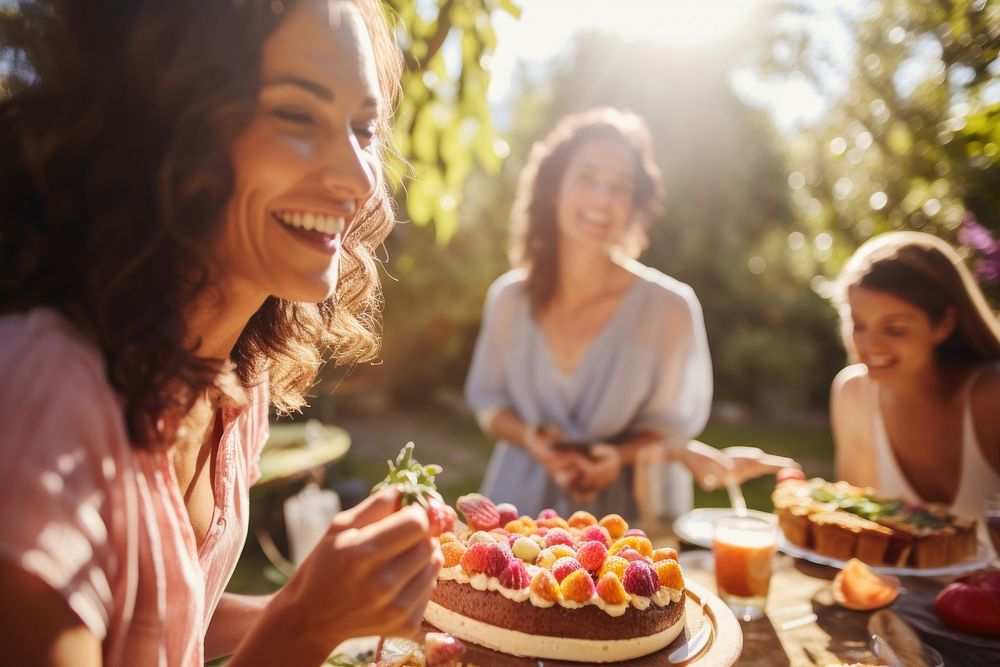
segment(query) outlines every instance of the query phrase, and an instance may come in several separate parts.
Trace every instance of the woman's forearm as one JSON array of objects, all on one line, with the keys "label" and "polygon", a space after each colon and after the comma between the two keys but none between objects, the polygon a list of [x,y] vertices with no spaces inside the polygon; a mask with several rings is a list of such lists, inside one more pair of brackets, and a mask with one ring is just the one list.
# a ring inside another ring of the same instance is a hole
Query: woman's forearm
[{"label": "woman's forearm", "polygon": [[207,660],[233,654],[270,601],[272,596],[253,596],[225,593],[220,600],[210,623],[205,639],[205,656]]},{"label": "woman's forearm", "polygon": [[509,443],[525,448],[529,443],[529,436],[533,426],[526,424],[514,410],[508,408],[500,411],[494,416],[489,425],[489,430],[495,437]]},{"label": "woman's forearm", "polygon": [[294,605],[284,598],[290,597],[287,587],[274,595],[265,608],[261,610],[238,645],[232,659],[227,663],[227,667],[272,667],[277,664],[286,667],[318,667],[323,664],[331,652],[340,641],[334,638],[318,637],[308,628],[303,627],[300,615],[290,612]]}]

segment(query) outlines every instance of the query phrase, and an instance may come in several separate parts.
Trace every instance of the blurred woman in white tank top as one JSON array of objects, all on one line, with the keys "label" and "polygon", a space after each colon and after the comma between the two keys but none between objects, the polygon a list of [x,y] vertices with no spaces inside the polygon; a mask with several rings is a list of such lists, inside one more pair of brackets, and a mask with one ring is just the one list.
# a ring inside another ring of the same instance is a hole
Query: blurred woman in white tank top
[{"label": "blurred woman in white tank top", "polygon": [[1000,325],[962,259],[945,241],[919,231],[882,234],[861,246],[842,270],[835,299],[841,313],[845,345],[855,363],[840,371],[831,389],[831,415],[836,448],[836,477],[914,502],[943,503],[954,513],[979,520],[981,531],[987,497],[1000,491]]}]

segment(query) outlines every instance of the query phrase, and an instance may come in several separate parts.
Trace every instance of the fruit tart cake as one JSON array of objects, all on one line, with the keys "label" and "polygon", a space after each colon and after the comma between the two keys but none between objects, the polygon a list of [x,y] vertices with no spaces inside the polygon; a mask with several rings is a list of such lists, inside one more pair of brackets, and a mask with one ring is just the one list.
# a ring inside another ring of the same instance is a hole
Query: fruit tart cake
[{"label": "fruit tart cake", "polygon": [[424,617],[430,624],[461,639],[512,655],[599,663],[625,660],[652,653],[669,645],[684,629],[684,582],[675,549],[655,549],[642,530],[632,529],[616,513],[599,519],[581,510],[566,519],[547,509],[536,517],[520,516],[513,504],[496,505],[484,496],[473,494],[459,498],[458,507],[467,520],[468,528],[442,534],[440,544],[446,560]]},{"label": "fruit tart cake", "polygon": [[776,486],[772,498],[779,525],[790,543],[828,557],[844,560],[855,558],[870,564],[922,568],[947,566],[975,556],[977,548],[975,520],[953,515],[941,506],[911,504],[895,498],[880,497],[874,489],[857,487],[844,482],[829,482],[819,478],[809,480],[785,479]]}]

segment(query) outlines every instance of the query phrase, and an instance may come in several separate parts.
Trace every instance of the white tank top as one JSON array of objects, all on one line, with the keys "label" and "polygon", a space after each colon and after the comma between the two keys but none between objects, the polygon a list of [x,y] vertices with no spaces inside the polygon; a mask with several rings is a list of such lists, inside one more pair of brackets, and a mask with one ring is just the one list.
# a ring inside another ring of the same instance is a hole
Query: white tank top
[{"label": "white tank top", "polygon": [[[963,388],[963,405],[960,476],[957,495],[950,508],[954,514],[977,519],[981,538],[985,538],[984,515],[987,495],[1000,493],[1000,479],[982,454],[976,435],[971,404],[972,387],[985,366],[973,372]],[[911,502],[925,502],[913,489],[900,468],[888,437],[879,400],[877,383],[872,382],[875,413],[874,437],[877,489],[888,495],[897,495]]]}]

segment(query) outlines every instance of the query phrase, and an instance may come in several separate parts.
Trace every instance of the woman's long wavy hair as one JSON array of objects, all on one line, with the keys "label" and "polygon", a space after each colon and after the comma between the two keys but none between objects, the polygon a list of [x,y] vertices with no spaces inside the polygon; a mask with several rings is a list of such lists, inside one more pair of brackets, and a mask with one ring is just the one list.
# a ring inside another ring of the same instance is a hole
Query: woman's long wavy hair
[{"label": "woman's long wavy hair", "polygon": [[[169,443],[179,420],[202,392],[231,386],[229,364],[197,357],[185,321],[186,308],[214,284],[207,248],[220,226],[235,183],[230,146],[256,112],[262,45],[297,0],[48,0],[0,8],[0,152],[0,311],[10,313],[44,305],[59,311],[96,344],[104,355],[109,382],[123,396],[126,422],[134,445],[149,448]],[[381,298],[373,254],[392,228],[394,216],[384,185],[367,203],[344,240],[340,280],[336,297],[318,304],[296,303],[270,297],[253,316],[232,351],[231,364],[243,388],[267,376],[273,404],[282,413],[300,408],[326,353],[345,363],[373,358],[378,351]],[[385,109],[376,134],[383,151],[391,145],[389,116],[398,98],[402,58],[375,0],[354,0],[362,11],[373,42]]]},{"label": "woman's long wavy hair", "polygon": [[930,234],[912,231],[884,233],[863,244],[848,261],[836,281],[833,299],[841,315],[842,334],[845,345],[852,357],[856,356],[851,339],[852,325],[848,297],[849,288],[860,287],[889,294],[923,311],[934,325],[940,323],[950,309],[954,311],[956,321],[953,333],[936,347],[936,357],[944,363],[975,363],[1000,359],[1000,325],[981,290],[960,256],[948,243]]},{"label": "woman's long wavy hair", "polygon": [[610,107],[601,107],[563,117],[545,138],[535,143],[520,177],[512,212],[512,232],[509,256],[512,265],[527,268],[527,287],[533,312],[540,312],[554,296],[558,271],[558,234],[556,201],[562,180],[571,158],[582,145],[592,140],[611,140],[619,142],[629,150],[635,161],[635,184],[633,204],[633,219],[621,243],[620,250],[629,257],[636,258],[648,244],[646,231],[661,209],[663,193],[661,174],[653,158],[651,133],[645,121],[635,113]]}]

